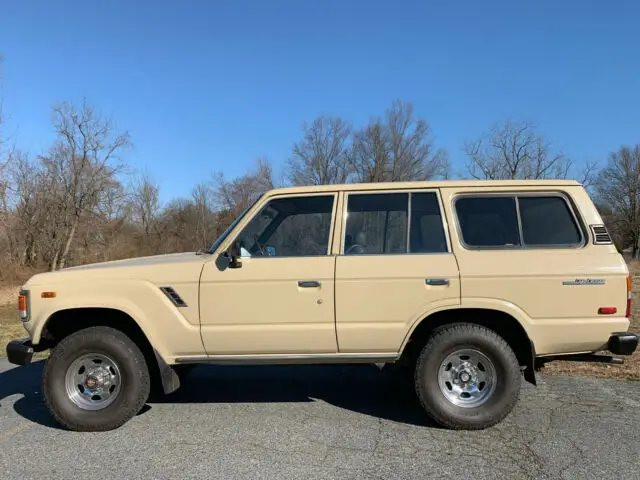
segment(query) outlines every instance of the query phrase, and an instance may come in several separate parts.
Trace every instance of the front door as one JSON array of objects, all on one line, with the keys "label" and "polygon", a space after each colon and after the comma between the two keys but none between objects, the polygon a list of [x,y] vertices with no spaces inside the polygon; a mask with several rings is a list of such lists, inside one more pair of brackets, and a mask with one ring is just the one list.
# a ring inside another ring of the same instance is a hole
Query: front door
[{"label": "front door", "polygon": [[349,193],[346,198],[346,219],[341,252],[336,261],[336,311],[338,344],[341,353],[396,353],[412,326],[428,314],[460,303],[460,283],[456,260],[449,247],[438,194],[436,191],[372,193]]},{"label": "front door", "polygon": [[319,195],[293,196],[282,196],[271,198],[245,226],[235,239],[241,245],[241,268],[220,268],[213,258],[204,268],[201,279],[200,296],[202,337],[208,355],[245,355],[337,353],[337,346],[335,329],[334,290],[335,256],[330,255],[332,224],[335,214],[336,194],[327,193]]}]

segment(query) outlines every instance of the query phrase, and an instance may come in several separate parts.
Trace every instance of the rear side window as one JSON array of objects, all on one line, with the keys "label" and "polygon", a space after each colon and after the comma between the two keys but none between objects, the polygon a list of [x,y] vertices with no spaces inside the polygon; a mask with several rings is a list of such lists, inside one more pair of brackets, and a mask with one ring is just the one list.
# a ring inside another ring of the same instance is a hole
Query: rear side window
[{"label": "rear side window", "polygon": [[443,224],[439,198],[435,192],[411,192],[400,193],[349,194],[347,205],[347,216],[344,241],[344,255],[423,253],[449,253]]},{"label": "rear side window", "polygon": [[560,197],[518,197],[520,211],[524,244],[533,246],[540,245],[576,245],[581,243],[581,235],[566,201]]},{"label": "rear side window", "polygon": [[456,210],[464,243],[473,247],[512,247],[520,245],[519,232],[515,197],[486,196],[484,197],[463,197],[456,201]]},{"label": "rear side window", "polygon": [[345,254],[349,255],[358,254],[383,254],[406,253],[407,243],[408,193],[394,193],[390,194],[366,194],[348,195],[348,212],[345,236]]},{"label": "rear side window", "polygon": [[490,196],[464,197],[456,201],[455,206],[464,243],[471,247],[534,247],[538,246],[571,247],[582,243],[582,236],[568,203],[561,196],[526,196]]},{"label": "rear side window", "polygon": [[432,192],[427,192],[423,193],[411,193],[410,253],[444,253],[448,251],[447,243],[443,225],[439,201],[437,195]]}]

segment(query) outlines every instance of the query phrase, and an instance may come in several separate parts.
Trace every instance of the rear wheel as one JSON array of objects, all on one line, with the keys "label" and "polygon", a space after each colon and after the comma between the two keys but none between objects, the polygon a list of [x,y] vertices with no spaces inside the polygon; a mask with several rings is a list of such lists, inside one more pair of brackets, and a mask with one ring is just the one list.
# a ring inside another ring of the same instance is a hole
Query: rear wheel
[{"label": "rear wheel", "polygon": [[55,420],[68,429],[80,431],[104,431],[114,429],[125,423],[139,412],[149,396],[150,384],[149,372],[144,356],[134,342],[121,331],[108,327],[99,326],[80,330],[63,339],[52,351],[45,365],[43,377],[43,392],[45,401]]},{"label": "rear wheel", "polygon": [[461,323],[442,327],[436,330],[423,348],[417,360],[414,378],[416,391],[421,404],[429,416],[439,424],[452,429],[483,429],[500,422],[510,413],[518,399],[521,382],[520,368],[514,353],[505,340],[493,331],[476,324]]}]

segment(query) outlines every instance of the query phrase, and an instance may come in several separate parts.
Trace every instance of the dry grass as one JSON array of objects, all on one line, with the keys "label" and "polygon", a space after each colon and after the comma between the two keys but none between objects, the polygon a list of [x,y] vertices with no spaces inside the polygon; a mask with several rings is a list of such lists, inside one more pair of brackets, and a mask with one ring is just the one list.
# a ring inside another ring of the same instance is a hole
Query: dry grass
[{"label": "dry grass", "polygon": [[22,324],[18,316],[17,309],[17,302],[12,302],[12,303],[0,305],[0,356],[5,356],[5,348],[7,343],[12,340],[26,337],[27,333]]},{"label": "dry grass", "polygon": [[[558,361],[548,364],[543,370],[545,374],[560,375],[576,375],[635,380],[640,380],[640,348],[630,357],[625,357],[625,365],[613,365],[589,363]],[[11,340],[25,337],[26,333],[18,317],[16,305],[17,301],[17,289],[6,288],[2,293],[6,293],[0,300],[0,357],[5,355],[4,347]],[[636,333],[640,332],[640,262],[630,263],[630,268],[634,275],[634,291],[633,295],[631,325],[629,330]],[[5,303],[8,299],[12,303]],[[10,291],[11,295],[5,295]]]}]

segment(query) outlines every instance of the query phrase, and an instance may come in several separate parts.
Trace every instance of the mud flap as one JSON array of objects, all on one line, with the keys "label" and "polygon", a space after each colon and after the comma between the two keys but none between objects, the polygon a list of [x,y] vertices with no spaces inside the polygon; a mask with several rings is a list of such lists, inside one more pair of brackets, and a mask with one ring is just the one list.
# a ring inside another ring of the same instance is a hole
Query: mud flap
[{"label": "mud flap", "polygon": [[164,394],[169,394],[175,392],[180,386],[180,381],[179,377],[172,367],[168,365],[156,350],[154,348],[154,352],[158,366]]},{"label": "mud flap", "polygon": [[527,363],[525,367],[523,374],[525,380],[533,385],[537,385],[536,381],[535,370],[535,359],[536,357],[534,344],[530,340],[530,355],[527,356]]}]

